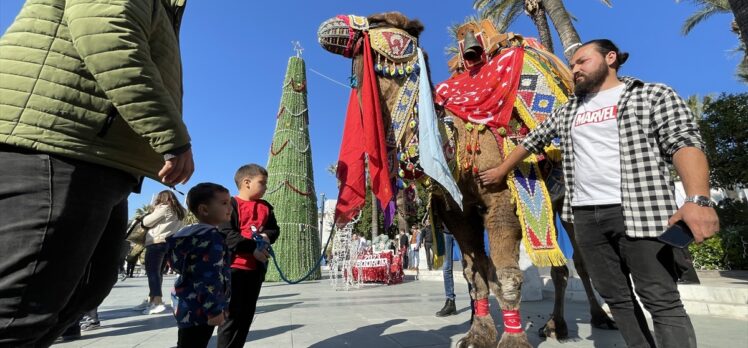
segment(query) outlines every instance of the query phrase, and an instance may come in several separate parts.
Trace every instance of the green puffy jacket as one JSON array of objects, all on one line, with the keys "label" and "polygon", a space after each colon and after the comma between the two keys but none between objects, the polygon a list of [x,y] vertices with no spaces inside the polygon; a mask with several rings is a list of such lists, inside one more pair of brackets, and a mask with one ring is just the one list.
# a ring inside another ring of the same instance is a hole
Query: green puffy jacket
[{"label": "green puffy jacket", "polygon": [[164,154],[182,151],[189,147],[190,139],[182,117],[182,73],[178,33],[185,0],[27,0],[18,16],[0,40],[0,143],[94,163],[157,179],[157,173],[164,164]]}]

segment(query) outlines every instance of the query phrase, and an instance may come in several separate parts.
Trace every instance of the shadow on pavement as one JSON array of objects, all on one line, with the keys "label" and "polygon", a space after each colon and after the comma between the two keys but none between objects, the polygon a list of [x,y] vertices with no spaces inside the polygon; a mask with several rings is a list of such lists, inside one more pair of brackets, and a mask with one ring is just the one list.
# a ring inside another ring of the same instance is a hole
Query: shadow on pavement
[{"label": "shadow on pavement", "polygon": [[280,326],[275,328],[262,330],[256,330],[250,329],[249,333],[247,337],[246,342],[256,341],[275,336],[290,331],[303,327],[305,325],[288,325]]},{"label": "shadow on pavement", "polygon": [[261,301],[275,299],[282,299],[286,298],[300,295],[300,293],[293,293],[289,294],[283,294],[275,295],[261,296],[259,297],[258,302]]},{"label": "shadow on pavement", "polygon": [[[80,341],[83,341],[95,339],[103,337],[120,336],[157,330],[176,327],[176,322],[173,316],[169,312],[165,315],[144,316],[143,319],[139,320],[128,321],[124,323],[112,324],[102,323],[102,329],[108,329],[101,332],[93,331],[83,336]],[[103,317],[102,315],[101,320],[105,320],[109,317]]]},{"label": "shadow on pavement", "polygon": [[360,348],[372,347],[415,346],[449,346],[451,342],[450,336],[467,330],[467,324],[449,325],[436,330],[411,330],[386,334],[383,333],[391,327],[401,324],[407,321],[406,319],[394,319],[378,324],[368,325],[346,333],[336,336],[327,339],[310,346],[310,348],[347,347],[345,346]]},{"label": "shadow on pavement", "polygon": [[275,311],[292,307],[296,305],[302,304],[304,302],[292,302],[290,303],[274,304],[268,305],[258,306],[256,310],[256,314],[260,314],[267,313]]}]

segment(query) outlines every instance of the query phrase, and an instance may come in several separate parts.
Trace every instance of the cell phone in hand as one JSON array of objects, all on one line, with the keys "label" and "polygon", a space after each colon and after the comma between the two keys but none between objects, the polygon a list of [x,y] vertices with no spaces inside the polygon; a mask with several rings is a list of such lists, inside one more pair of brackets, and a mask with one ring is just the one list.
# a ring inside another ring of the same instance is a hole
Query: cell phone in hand
[{"label": "cell phone in hand", "polygon": [[688,246],[694,239],[693,235],[689,227],[681,220],[672,225],[662,234],[657,238],[662,242],[677,248],[684,248]]}]

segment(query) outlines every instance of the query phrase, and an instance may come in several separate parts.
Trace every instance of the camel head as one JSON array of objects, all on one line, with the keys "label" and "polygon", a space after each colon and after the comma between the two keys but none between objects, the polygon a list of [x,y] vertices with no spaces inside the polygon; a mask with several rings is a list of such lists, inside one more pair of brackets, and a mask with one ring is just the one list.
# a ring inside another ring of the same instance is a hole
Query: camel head
[{"label": "camel head", "polygon": [[361,54],[363,32],[383,28],[391,28],[398,29],[417,39],[424,28],[420,21],[416,20],[411,20],[399,12],[388,12],[365,17],[350,15],[339,15],[323,22],[318,30],[318,39],[323,48],[333,53],[345,56],[351,58],[357,55]]}]

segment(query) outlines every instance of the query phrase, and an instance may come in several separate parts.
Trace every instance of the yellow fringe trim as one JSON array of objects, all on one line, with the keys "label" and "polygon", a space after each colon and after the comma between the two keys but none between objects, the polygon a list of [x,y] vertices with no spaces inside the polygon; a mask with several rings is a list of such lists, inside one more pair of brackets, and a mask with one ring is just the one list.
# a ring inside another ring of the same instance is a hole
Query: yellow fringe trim
[{"label": "yellow fringe trim", "polygon": [[[535,250],[532,245],[527,235],[528,229],[523,209],[521,209],[522,200],[520,198],[514,182],[514,170],[507,175],[507,181],[513,200],[517,207],[516,212],[519,218],[522,230],[523,242],[528,255],[534,265],[538,267],[561,266],[566,265],[566,259],[559,247],[557,243],[557,235],[553,218],[554,218],[549,195],[545,183],[541,180],[538,181],[543,198],[543,209],[549,211],[547,223],[549,227],[554,248],[553,249]],[[537,174],[540,170],[537,166],[537,159],[535,155],[531,155],[517,166],[527,167],[534,166]],[[510,153],[515,146],[509,139],[504,139],[504,153]]]},{"label": "yellow fringe trim", "polygon": [[[444,255],[438,255],[438,243],[434,242],[432,245],[432,252],[433,258],[432,269],[438,269],[442,267],[444,260]],[[429,206],[427,207],[427,211],[429,218],[429,223],[431,227],[432,239],[434,241],[436,241],[437,236],[433,217],[433,210],[430,205],[431,199],[431,195],[429,195]],[[446,255],[446,248],[444,251]]]}]

